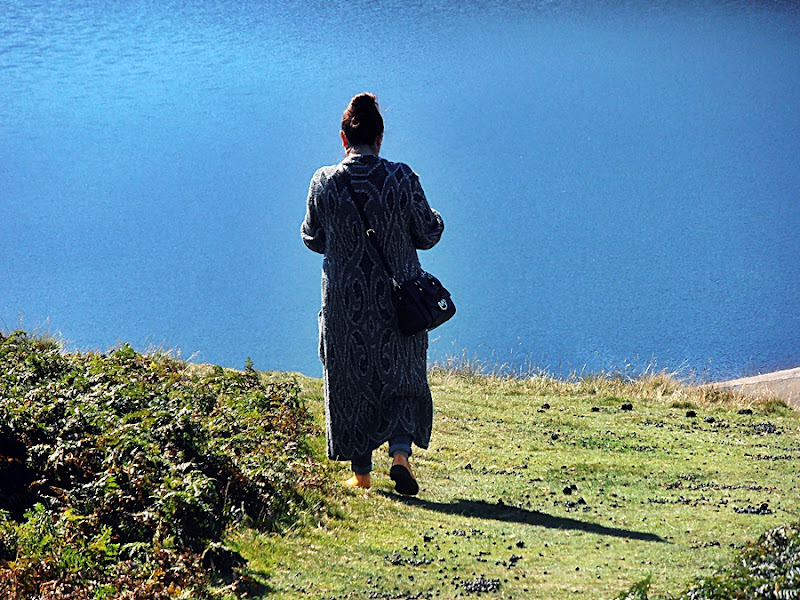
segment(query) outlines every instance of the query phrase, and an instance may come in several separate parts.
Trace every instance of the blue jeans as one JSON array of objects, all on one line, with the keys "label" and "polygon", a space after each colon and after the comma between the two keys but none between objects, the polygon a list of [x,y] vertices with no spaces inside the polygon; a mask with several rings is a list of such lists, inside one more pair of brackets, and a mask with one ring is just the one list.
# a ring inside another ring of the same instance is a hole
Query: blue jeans
[{"label": "blue jeans", "polygon": [[[390,438],[388,452],[391,457],[398,452],[403,453],[409,458],[412,453],[411,445],[412,441],[412,436],[405,434],[395,434]],[[355,474],[364,475],[370,474],[372,469],[372,452],[368,454],[355,457],[351,460],[351,469]]]}]

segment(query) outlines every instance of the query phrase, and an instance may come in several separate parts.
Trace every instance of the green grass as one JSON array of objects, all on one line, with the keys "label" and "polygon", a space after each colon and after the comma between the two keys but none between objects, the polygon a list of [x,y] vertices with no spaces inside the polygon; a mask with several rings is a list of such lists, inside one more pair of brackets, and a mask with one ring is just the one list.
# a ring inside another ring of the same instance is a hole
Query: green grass
[{"label": "green grass", "polygon": [[135,597],[149,600],[263,598],[601,598],[707,600],[800,598],[800,495],[797,461],[800,456],[800,414],[778,400],[758,401],[704,387],[686,386],[666,374],[648,373],[636,379],[607,375],[571,379],[484,375],[474,366],[434,369],[430,374],[436,410],[432,447],[412,457],[422,490],[417,498],[403,498],[393,492],[384,448],[376,452],[372,491],[344,490],[349,466],[324,459],[322,382],[295,374],[229,370],[180,362],[164,352],[141,354],[125,345],[107,353],[65,353],[57,342],[17,332],[0,338],[0,596],[23,600],[93,600]]},{"label": "green grass", "polygon": [[[800,520],[800,479],[796,465],[800,455],[800,415],[779,401],[757,403],[730,393],[684,386],[667,376],[654,374],[633,381],[607,376],[567,382],[542,377],[516,379],[440,370],[431,376],[436,412],[432,445],[412,458],[422,488],[418,498],[408,499],[393,494],[384,448],[375,453],[376,470],[370,492],[338,490],[330,499],[336,515],[280,535],[239,532],[232,541],[268,589],[269,598],[453,598],[468,594],[502,598],[613,598],[639,583],[638,598],[675,598],[696,581],[737,560],[741,548],[771,528]],[[302,394],[318,420],[321,416],[321,383],[305,378]],[[329,475],[340,480],[347,478],[347,464],[331,464]],[[317,439],[316,452],[323,452],[324,444]]]}]

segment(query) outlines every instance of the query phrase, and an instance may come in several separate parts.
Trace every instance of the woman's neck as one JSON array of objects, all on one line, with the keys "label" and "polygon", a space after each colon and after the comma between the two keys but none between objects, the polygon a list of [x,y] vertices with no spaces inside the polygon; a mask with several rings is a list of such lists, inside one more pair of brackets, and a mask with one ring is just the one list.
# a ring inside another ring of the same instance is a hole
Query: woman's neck
[{"label": "woman's neck", "polygon": [[372,155],[378,155],[378,150],[375,146],[361,145],[356,146],[352,146],[348,147],[347,152],[347,156]]}]

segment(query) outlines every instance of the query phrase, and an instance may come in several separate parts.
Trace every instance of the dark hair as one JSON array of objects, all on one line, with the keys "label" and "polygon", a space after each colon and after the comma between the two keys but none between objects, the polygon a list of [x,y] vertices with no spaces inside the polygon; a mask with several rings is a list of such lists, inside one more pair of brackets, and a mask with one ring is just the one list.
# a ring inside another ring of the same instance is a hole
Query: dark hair
[{"label": "dark hair", "polygon": [[353,97],[343,114],[341,127],[350,146],[363,145],[361,144],[373,145],[383,133],[384,129],[383,119],[380,112],[376,96],[370,93],[362,93]]}]

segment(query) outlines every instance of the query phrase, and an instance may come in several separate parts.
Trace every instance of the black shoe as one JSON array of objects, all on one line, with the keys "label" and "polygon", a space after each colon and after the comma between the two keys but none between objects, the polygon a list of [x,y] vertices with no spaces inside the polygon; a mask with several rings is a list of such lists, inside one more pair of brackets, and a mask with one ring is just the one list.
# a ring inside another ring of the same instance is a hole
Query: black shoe
[{"label": "black shoe", "polygon": [[417,494],[419,490],[419,485],[407,468],[398,464],[392,466],[390,470],[390,477],[395,483],[395,489],[398,494],[409,496],[413,496]]}]

